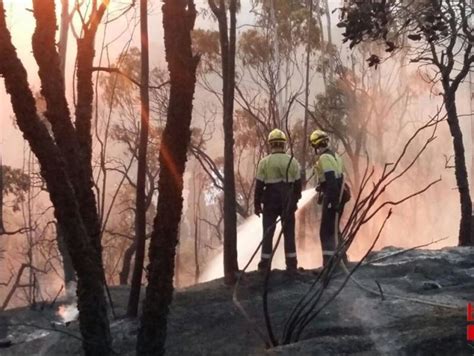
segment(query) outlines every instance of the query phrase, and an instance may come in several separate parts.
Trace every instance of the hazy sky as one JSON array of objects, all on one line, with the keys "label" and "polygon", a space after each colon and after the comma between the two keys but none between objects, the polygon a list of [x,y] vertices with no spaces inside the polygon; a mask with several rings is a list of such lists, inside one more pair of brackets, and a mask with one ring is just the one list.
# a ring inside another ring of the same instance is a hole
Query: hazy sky
[{"label": "hazy sky", "polygon": [[[39,90],[39,83],[37,73],[38,68],[32,54],[31,37],[34,30],[34,23],[33,14],[27,9],[31,9],[31,0],[7,0],[5,4],[7,12],[7,21],[19,56],[27,70],[30,84],[34,91]],[[134,9],[128,13],[126,17],[111,23],[107,27],[100,26],[97,41],[97,52],[96,63],[98,62],[105,32],[105,43],[108,44],[107,51],[104,51],[102,64],[107,66],[107,56],[113,61],[133,35],[132,46],[138,46],[136,21],[131,20],[139,9]],[[12,112],[9,100],[2,81],[0,88],[0,149],[2,153],[4,164],[18,166],[21,162],[21,152],[18,148],[23,147],[23,140],[19,131],[13,127]],[[163,48],[161,18],[160,9],[155,4],[150,11],[150,61],[154,66],[163,62],[161,53]],[[69,36],[66,76],[68,98],[72,103],[72,86],[76,41],[71,32]],[[116,1],[114,6],[113,0],[108,15],[112,18],[117,9],[115,6],[123,8],[128,1]],[[59,19],[60,6],[57,10]]]},{"label": "hazy sky", "polygon": [[[31,36],[34,30],[33,14],[27,9],[31,7],[31,0],[4,0],[7,13],[7,21],[12,33],[13,40],[21,59],[28,71],[29,79],[33,90],[39,90],[39,84],[37,76],[37,66],[32,56],[31,41]],[[113,61],[122,50],[126,42],[133,38],[131,45],[138,46],[137,35],[138,31],[136,18],[132,21],[139,8],[135,8],[127,14],[127,16],[111,23],[107,26],[100,26],[96,46],[97,50],[96,63],[100,60],[100,49],[105,35],[105,42],[107,50],[103,52],[103,58],[102,65],[107,65],[107,58]],[[23,140],[19,131],[13,127],[12,112],[9,100],[4,91],[4,86],[0,78],[0,150],[2,154],[4,164],[18,166],[21,162],[21,155],[23,144]],[[163,33],[161,19],[161,1],[150,2],[151,6],[149,20],[150,42],[150,59],[152,66],[165,66],[163,51]],[[69,37],[67,72],[67,87],[68,99],[72,104],[72,84],[76,42],[71,33]],[[196,6],[200,13],[195,28],[210,28],[217,29],[216,23],[211,19],[208,9],[207,0],[196,0]],[[242,30],[248,29],[243,25],[252,23],[251,0],[242,0],[241,9],[238,19],[238,26],[243,26]],[[129,4],[129,0],[112,0],[109,10],[110,19],[117,14],[118,10]],[[466,109],[468,96],[461,93],[458,97]],[[329,5],[333,8],[339,6],[339,0],[331,0]],[[333,13],[333,27],[337,21],[337,13]],[[466,134],[471,136],[468,128]],[[334,30],[340,33],[340,29]],[[333,36],[337,40],[337,34]],[[58,5],[58,16],[60,10]],[[60,4],[59,0],[55,3]]]},{"label": "hazy sky", "polygon": [[[37,74],[37,66],[32,55],[31,38],[34,28],[34,19],[31,10],[32,0],[4,0],[7,16],[7,22],[20,58],[27,69],[30,83],[33,90],[39,90],[39,82]],[[109,44],[103,54],[103,65],[107,65],[107,56],[112,62],[122,50],[131,37],[134,37],[130,46],[138,46],[137,36],[138,30],[136,19],[132,21],[138,11],[138,7],[128,13],[127,16],[111,23],[107,27],[101,26],[98,33],[96,62],[99,61],[101,45],[105,36],[105,44]],[[5,92],[3,81],[0,85],[0,149],[4,164],[16,166],[20,166],[23,141],[21,134],[12,124],[12,111],[9,99]],[[161,2],[150,2],[149,32],[150,36],[150,61],[152,66],[165,66],[163,48],[163,35],[161,13]],[[76,43],[72,34],[70,32],[68,47],[67,76],[67,88],[68,98],[72,103],[72,84]],[[109,9],[109,18],[114,18],[118,11],[131,2],[127,0],[112,0]],[[241,14],[239,18],[239,23],[249,23],[253,17],[249,14],[250,1],[243,1]],[[214,27],[215,23],[207,17],[199,16],[195,27],[206,28]],[[207,9],[207,1],[196,1],[198,12],[204,13],[203,9]],[[58,19],[60,10],[60,0],[56,0]]]}]

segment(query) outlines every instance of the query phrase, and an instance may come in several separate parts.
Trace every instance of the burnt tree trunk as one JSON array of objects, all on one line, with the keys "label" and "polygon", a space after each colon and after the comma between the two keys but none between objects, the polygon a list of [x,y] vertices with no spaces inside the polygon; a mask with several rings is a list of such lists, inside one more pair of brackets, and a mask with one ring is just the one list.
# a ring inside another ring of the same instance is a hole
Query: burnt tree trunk
[{"label": "burnt tree trunk", "polygon": [[100,226],[95,198],[93,190],[93,183],[91,159],[92,155],[92,139],[90,127],[92,115],[93,90],[92,83],[92,64],[94,56],[94,44],[93,37],[90,31],[86,31],[83,38],[78,39],[77,76],[77,82],[78,104],[76,112],[76,129],[72,123],[65,93],[60,66],[60,59],[56,49],[55,37],[56,33],[56,23],[54,1],[50,0],[46,1],[34,0],[34,15],[38,25],[33,36],[33,53],[39,67],[39,74],[41,81],[41,93],[46,100],[47,108],[45,115],[51,124],[55,139],[66,160],[67,168],[77,196],[84,224],[88,232],[91,242],[98,254],[102,265],[100,235]]},{"label": "burnt tree trunk", "polygon": [[225,106],[224,111],[224,138],[225,142],[224,159],[224,211],[227,222],[227,225],[224,221],[224,237],[225,241],[224,244],[227,249],[227,257],[224,263],[225,280],[229,283],[234,283],[236,279],[236,274],[238,270],[237,239],[236,193],[235,185],[234,162],[234,152],[233,117],[234,103],[235,81],[236,32],[236,0],[230,0],[229,9],[230,24],[229,33],[229,40],[228,69],[227,79],[228,83],[227,90],[224,97]]},{"label": "burnt tree trunk", "polygon": [[[80,154],[79,158],[84,171],[82,177],[81,191],[78,195],[83,219],[85,225],[88,231],[92,244],[100,256],[101,266],[102,264],[101,229],[96,200],[94,193],[94,185],[92,165],[92,137],[91,133],[94,95],[92,75],[93,77],[93,63],[95,55],[95,39],[98,27],[104,15],[110,1],[101,1],[99,7],[91,9],[91,14],[88,20],[82,25],[83,36],[77,40],[77,66],[76,70],[77,88],[77,103],[75,115],[75,127],[76,135],[80,148]],[[96,1],[92,2],[96,7]],[[103,279],[105,284],[105,273]]]},{"label": "burnt tree trunk", "polygon": [[149,250],[148,283],[137,343],[137,355],[160,355],[164,354],[169,306],[172,301],[173,291],[173,279],[176,247],[178,238],[178,229],[182,211],[182,204],[183,177],[186,160],[186,155],[191,135],[190,127],[192,112],[192,107],[196,78],[196,70],[199,58],[192,54],[191,35],[196,15],[196,10],[192,0],[165,0],[162,8],[166,58],[170,75],[170,95],[166,125],[163,133],[159,156],[160,170],[158,186],[159,195],[156,215]]},{"label": "burnt tree trunk", "polygon": [[104,286],[100,277],[102,272],[98,257],[90,243],[88,235],[82,220],[74,190],[69,177],[65,169],[66,165],[61,153],[38,116],[36,110],[35,100],[29,87],[26,71],[17,56],[11,41],[10,34],[6,26],[3,5],[0,1],[0,73],[4,79],[7,93],[10,95],[18,126],[29,143],[41,166],[41,173],[47,184],[51,200],[55,207],[55,217],[65,228],[66,242],[79,278],[78,289],[78,305],[80,312],[80,327],[83,338],[83,347],[87,355],[110,355],[110,335],[104,293]]},{"label": "burnt tree trunk", "polygon": [[136,241],[134,241],[126,250],[124,254],[121,271],[119,274],[119,281],[120,285],[127,285],[130,273],[131,268],[131,264],[132,258],[135,253],[136,247]]},{"label": "burnt tree trunk", "polygon": [[200,275],[199,252],[199,237],[200,233],[199,231],[200,227],[196,217],[194,224],[195,222],[194,235],[194,259],[195,264],[194,283],[196,284],[198,283]]},{"label": "burnt tree trunk", "polygon": [[237,237],[236,196],[235,187],[234,158],[233,114],[234,104],[235,78],[235,57],[236,35],[236,0],[230,0],[229,7],[230,26],[228,31],[226,5],[224,0],[219,0],[219,7],[215,4],[214,0],[208,0],[212,11],[218,20],[222,63],[223,89],[223,117],[224,139],[224,252],[224,274],[225,282],[232,285],[236,280],[236,272],[238,272]]},{"label": "burnt tree trunk", "polygon": [[81,205],[84,222],[88,230],[92,244],[101,256],[102,251],[101,244],[101,230],[96,201],[93,191],[93,175],[91,162],[92,158],[92,147],[91,124],[93,111],[92,106],[94,93],[93,88],[92,73],[92,67],[95,54],[94,47],[95,31],[85,30],[84,37],[77,40],[77,70],[76,74],[77,84],[77,101],[75,126],[80,148],[80,153],[81,161],[84,165],[84,185],[80,196],[79,197]]},{"label": "burnt tree trunk", "polygon": [[130,317],[136,317],[138,313],[138,309],[144,261],[146,236],[146,212],[147,208],[146,199],[146,191],[147,147],[149,133],[149,116],[150,112],[148,87],[149,85],[149,60],[148,41],[147,0],[140,0],[140,7],[141,37],[141,85],[140,89],[141,111],[140,139],[139,144],[137,176],[136,202],[135,231],[136,246],[135,261],[132,279],[130,295],[128,303],[127,314]]},{"label": "burnt tree trunk", "polygon": [[447,120],[451,135],[453,140],[455,171],[455,176],[460,198],[461,216],[459,232],[459,245],[461,246],[474,245],[474,242],[472,238],[472,203],[470,195],[469,184],[465,158],[465,153],[462,132],[459,125],[455,97],[455,93],[448,89],[444,96],[445,107],[447,115]]},{"label": "burnt tree trunk", "polygon": [[[455,176],[460,198],[461,215],[459,233],[459,245],[462,246],[474,245],[472,207],[465,156],[465,152],[462,132],[459,123],[456,102],[456,94],[460,84],[466,77],[469,73],[474,60],[472,53],[474,45],[472,42],[467,44],[464,48],[463,60],[460,68],[455,69],[455,59],[457,54],[454,53],[454,43],[452,38],[450,44],[446,48],[446,52],[442,52],[447,59],[445,65],[442,56],[441,61],[436,56],[436,51],[432,49],[434,62],[440,71],[442,84],[444,92],[443,99],[447,117],[447,121],[453,141],[455,172]],[[455,22],[450,22],[451,29],[455,34],[457,24]],[[456,74],[455,70],[459,71]]]},{"label": "burnt tree trunk", "polygon": [[62,259],[63,268],[64,274],[64,283],[66,290],[70,282],[76,282],[76,276],[72,262],[71,257],[67,248],[64,235],[63,230],[59,224],[57,224],[57,241],[58,249],[61,255]]},{"label": "burnt tree trunk", "polygon": [[[64,95],[57,95],[56,91],[63,93],[65,92],[65,71],[67,40],[67,36],[69,23],[68,4],[68,0],[62,0],[62,6],[61,23],[59,53],[58,52],[59,66],[54,65],[56,60],[55,55],[56,51],[54,47],[55,27],[55,20],[49,16],[52,4],[45,3],[41,4],[35,3],[35,15],[38,25],[38,29],[33,36],[33,49],[35,57],[40,67],[40,77],[43,83],[42,93],[47,103],[47,111],[45,115],[52,125],[54,135],[57,137],[57,142],[62,148],[64,152],[68,152],[77,156],[79,153],[79,146],[77,140],[65,139],[65,137],[74,137],[75,133],[72,123],[64,118],[70,118],[70,113]],[[76,280],[75,274],[71,259],[64,240],[64,234],[59,224],[57,224],[57,239],[58,249],[61,255],[63,262],[65,288],[71,282]],[[75,164],[77,160],[71,156],[68,159],[71,173],[77,178],[75,185],[75,190],[80,189],[81,183],[79,182],[80,168]],[[58,76],[57,69],[61,76],[61,87],[57,85]],[[42,27],[48,28],[48,31],[42,31],[38,30]],[[49,9],[45,9],[40,5],[49,6]],[[48,43],[49,47],[44,44]]]},{"label": "burnt tree trunk", "polygon": [[[194,260],[195,264],[194,283],[197,284],[199,280],[200,273],[199,254],[199,244],[201,229],[199,220],[201,211],[200,210],[201,191],[201,187],[197,188],[200,190],[196,193],[196,176],[194,173],[193,181],[194,185],[193,187],[194,219]],[[196,197],[197,194],[197,199]]]},{"label": "burnt tree trunk", "polygon": [[78,286],[77,290],[80,326],[83,339],[83,345],[86,355],[108,355],[111,351],[110,346],[111,340],[104,293],[103,274],[100,255],[91,243],[90,236],[83,218],[83,207],[79,205],[80,189],[79,179],[83,176],[73,174],[80,171],[79,157],[75,155],[77,149],[74,132],[70,130],[70,120],[64,98],[64,90],[58,65],[59,61],[54,47],[55,21],[54,1],[41,1],[37,0],[33,3],[37,26],[33,40],[33,50],[40,69],[40,78],[42,82],[42,92],[47,101],[47,111],[46,115],[52,124],[55,139],[53,139],[37,114],[35,100],[29,87],[26,71],[18,58],[5,22],[4,4],[0,1],[0,74],[4,79],[6,90],[10,97],[18,126],[31,147],[41,166],[41,173],[46,182],[50,197],[55,209],[55,216],[59,224],[64,227],[65,241],[78,277]]}]

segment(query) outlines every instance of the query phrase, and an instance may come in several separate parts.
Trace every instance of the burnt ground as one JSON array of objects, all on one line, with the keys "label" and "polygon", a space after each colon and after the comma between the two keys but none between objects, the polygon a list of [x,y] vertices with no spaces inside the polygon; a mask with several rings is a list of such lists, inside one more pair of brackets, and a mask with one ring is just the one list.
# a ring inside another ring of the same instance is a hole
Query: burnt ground
[{"label": "burnt ground", "polygon": [[[369,355],[474,355],[474,344],[466,342],[466,306],[468,301],[474,301],[474,248],[455,248],[436,250],[417,250],[387,258],[377,263],[364,265],[353,275],[359,282],[372,290],[378,290],[375,280],[381,285],[384,298],[378,293],[369,293],[350,281],[344,289],[314,321],[309,324],[298,343],[266,349],[261,339],[232,303],[232,289],[224,285],[220,279],[177,291],[170,316],[167,349],[169,355],[332,355],[340,354]],[[31,310],[25,308],[5,311],[0,318],[0,324],[11,323],[8,329],[0,327],[0,338],[7,336],[14,343],[10,348],[0,349],[0,355],[81,355],[80,341],[61,332],[41,329],[56,329],[78,336],[77,321],[67,326],[54,326],[55,309]],[[282,325],[295,304],[314,281],[315,275],[310,271],[303,271],[296,275],[289,275],[283,271],[273,271],[270,282],[269,305],[271,319],[277,336],[281,335]],[[263,276],[254,272],[245,275],[239,290],[239,300],[260,329],[264,330],[262,307],[262,294]],[[133,355],[137,329],[136,321],[111,318],[115,352],[122,355]],[[125,314],[128,291],[126,287],[117,287],[111,289],[117,316]],[[423,304],[396,298],[391,295],[420,299],[437,304],[448,305],[452,308]],[[345,275],[341,273],[329,286],[328,298],[341,283]],[[394,248],[387,248],[372,255],[372,259],[390,255],[398,251]]]}]

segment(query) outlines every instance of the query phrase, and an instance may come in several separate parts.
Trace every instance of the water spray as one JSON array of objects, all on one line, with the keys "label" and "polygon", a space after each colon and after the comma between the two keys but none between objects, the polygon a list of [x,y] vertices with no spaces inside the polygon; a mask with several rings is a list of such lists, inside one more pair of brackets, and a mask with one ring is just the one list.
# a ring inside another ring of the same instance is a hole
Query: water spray
[{"label": "water spray", "polygon": [[[238,227],[237,236],[237,244],[239,264],[246,265],[252,255],[261,241],[262,231],[261,219],[254,215],[247,219]],[[222,251],[211,260],[203,274],[202,274],[198,282],[204,282],[223,277],[223,253]],[[302,208],[303,208],[309,204],[316,194],[315,190],[311,188],[302,192],[302,197],[298,203],[298,209],[296,213],[297,218]],[[276,254],[273,266],[283,268],[284,263],[283,248],[278,248]],[[247,270],[252,271],[257,269],[257,261],[251,261],[251,262]],[[281,223],[278,223],[275,235],[279,234],[281,230]]]}]

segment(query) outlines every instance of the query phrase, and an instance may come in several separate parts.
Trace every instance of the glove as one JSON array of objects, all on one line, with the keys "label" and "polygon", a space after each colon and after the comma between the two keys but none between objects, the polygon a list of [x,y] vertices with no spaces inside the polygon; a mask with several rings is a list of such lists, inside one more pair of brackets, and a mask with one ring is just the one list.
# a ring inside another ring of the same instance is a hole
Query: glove
[{"label": "glove", "polygon": [[262,212],[262,209],[260,204],[255,204],[254,209],[255,216],[256,214],[259,218]]}]

